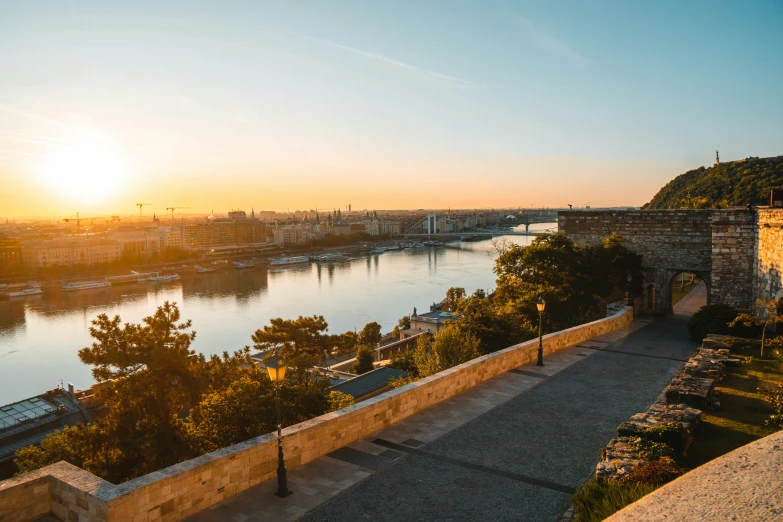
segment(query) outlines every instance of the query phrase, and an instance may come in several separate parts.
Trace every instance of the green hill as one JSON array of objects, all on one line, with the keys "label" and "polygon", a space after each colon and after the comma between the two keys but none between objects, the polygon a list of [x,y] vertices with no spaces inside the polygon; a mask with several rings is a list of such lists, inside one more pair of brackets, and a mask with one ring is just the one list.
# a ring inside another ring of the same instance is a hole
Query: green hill
[{"label": "green hill", "polygon": [[754,205],[769,205],[770,188],[783,188],[783,156],[766,158],[748,158],[744,160],[725,162],[709,168],[701,167],[678,176],[662,188],[644,208],[649,209],[699,208],[710,208],[720,206],[744,206],[750,203]]}]

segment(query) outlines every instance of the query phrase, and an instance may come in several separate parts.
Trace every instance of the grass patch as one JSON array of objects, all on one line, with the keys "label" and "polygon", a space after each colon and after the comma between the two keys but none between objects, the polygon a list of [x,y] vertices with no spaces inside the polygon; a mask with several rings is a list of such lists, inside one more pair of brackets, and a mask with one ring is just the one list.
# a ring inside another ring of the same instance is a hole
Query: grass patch
[{"label": "grass patch", "polygon": [[631,503],[658,488],[653,486],[612,482],[601,482],[591,479],[577,490],[572,500],[574,506],[576,518],[579,522],[599,522]]},{"label": "grass patch", "polygon": [[[762,359],[756,357],[748,358],[749,363],[736,368],[729,367],[727,377],[716,386],[722,408],[714,411],[704,411],[701,422],[696,428],[694,441],[688,451],[688,455],[679,459],[681,465],[688,468],[694,468],[735,449],[766,436],[777,430],[773,427],[764,423],[774,411],[771,405],[764,401],[758,390],[759,386],[783,382],[783,365],[773,352]],[[739,357],[747,356],[748,351],[738,351],[731,354]]]},{"label": "grass patch", "polygon": [[686,295],[698,285],[702,281],[698,278],[696,278],[693,283],[687,282],[682,288],[678,282],[672,282],[672,305],[673,306]]}]

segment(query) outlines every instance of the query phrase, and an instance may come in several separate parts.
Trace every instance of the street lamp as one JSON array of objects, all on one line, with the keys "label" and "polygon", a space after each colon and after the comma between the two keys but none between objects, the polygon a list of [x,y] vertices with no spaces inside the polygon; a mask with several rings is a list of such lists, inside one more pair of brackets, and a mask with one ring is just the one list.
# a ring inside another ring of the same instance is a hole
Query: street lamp
[{"label": "street lamp", "polygon": [[544,298],[540,296],[536,303],[537,309],[539,313],[539,338],[538,355],[537,366],[544,366],[543,359],[542,329],[542,319],[543,313],[545,309],[545,303]]},{"label": "street lamp", "polygon": [[627,288],[626,286],[626,293],[627,305],[629,306],[633,306],[633,301],[631,295],[631,288],[632,276],[629,272],[626,275]]},{"label": "street lamp", "polygon": [[287,471],[285,467],[281,435],[281,411],[280,388],[284,379],[287,367],[279,355],[279,349],[276,348],[275,355],[269,358],[266,364],[270,379],[275,386],[276,393],[277,413],[278,457],[278,466],[277,470],[278,480],[278,489],[275,494],[283,499],[291,494],[287,487]]}]

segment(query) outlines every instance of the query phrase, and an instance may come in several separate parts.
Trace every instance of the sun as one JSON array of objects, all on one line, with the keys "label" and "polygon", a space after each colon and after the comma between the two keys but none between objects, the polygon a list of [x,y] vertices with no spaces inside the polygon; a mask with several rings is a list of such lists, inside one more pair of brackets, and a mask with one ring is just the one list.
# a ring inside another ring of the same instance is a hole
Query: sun
[{"label": "sun", "polygon": [[110,141],[93,133],[75,132],[73,136],[51,146],[44,155],[41,170],[42,181],[61,196],[70,200],[98,203],[101,198],[105,198],[117,192],[125,183],[128,177],[128,165],[116,148]]}]

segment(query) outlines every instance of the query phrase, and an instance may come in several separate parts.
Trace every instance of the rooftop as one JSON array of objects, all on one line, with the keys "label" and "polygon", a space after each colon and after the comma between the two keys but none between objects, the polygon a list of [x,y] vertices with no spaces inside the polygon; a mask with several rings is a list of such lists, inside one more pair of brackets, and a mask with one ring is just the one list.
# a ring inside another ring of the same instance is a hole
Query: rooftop
[{"label": "rooftop", "polygon": [[338,391],[352,396],[357,399],[387,387],[392,379],[408,376],[408,372],[387,367],[383,367],[371,371],[349,380],[331,387],[331,391]]}]

